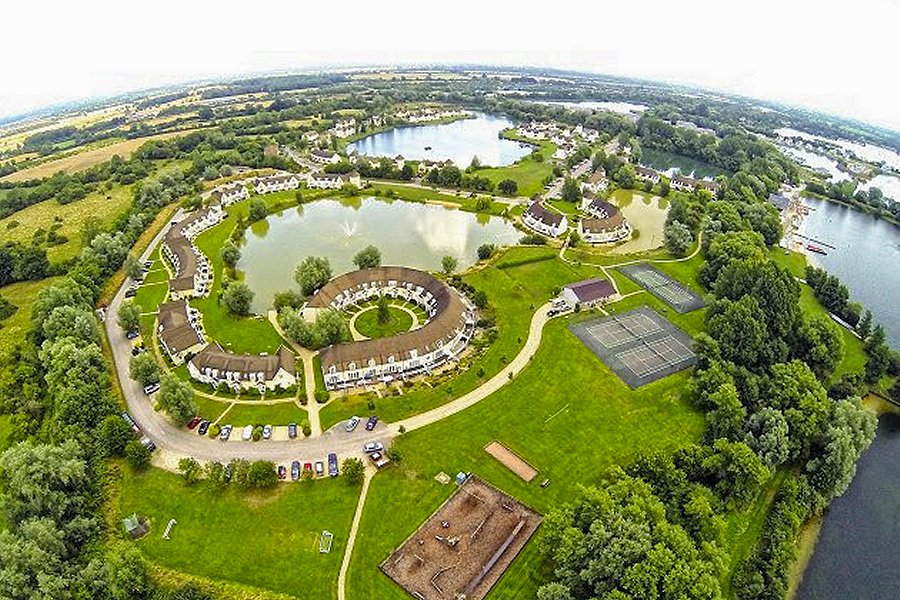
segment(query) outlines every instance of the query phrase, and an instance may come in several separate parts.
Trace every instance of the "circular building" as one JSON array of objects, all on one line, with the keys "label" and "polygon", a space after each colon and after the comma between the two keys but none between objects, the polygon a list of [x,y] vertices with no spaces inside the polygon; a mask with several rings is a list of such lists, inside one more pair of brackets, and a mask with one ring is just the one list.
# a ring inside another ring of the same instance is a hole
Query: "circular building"
[{"label": "circular building", "polygon": [[404,267],[380,267],[349,272],[333,279],[319,290],[308,303],[303,311],[306,318],[313,319],[318,311],[331,309],[340,311],[382,295],[414,303],[422,307],[428,316],[424,325],[417,329],[390,337],[335,344],[320,351],[320,358],[326,387],[331,390],[363,385],[427,373],[448,361],[456,359],[469,342],[475,325],[475,309],[459,292],[426,272]]},{"label": "circular building", "polygon": [[632,229],[619,208],[608,202],[598,198],[594,198],[590,202],[586,203],[583,209],[586,215],[579,223],[578,230],[581,239],[588,243],[612,243],[627,239],[631,235]]}]

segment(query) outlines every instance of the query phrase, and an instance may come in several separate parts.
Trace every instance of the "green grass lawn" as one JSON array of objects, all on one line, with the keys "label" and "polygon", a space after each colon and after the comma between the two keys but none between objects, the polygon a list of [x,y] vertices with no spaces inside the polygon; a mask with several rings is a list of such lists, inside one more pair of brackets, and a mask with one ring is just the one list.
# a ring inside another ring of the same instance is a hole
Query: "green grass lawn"
[{"label": "green grass lawn", "polygon": [[102,227],[111,226],[120,215],[128,208],[132,201],[132,186],[116,186],[109,190],[102,190],[90,193],[85,198],[68,204],[62,205],[52,198],[28,207],[0,220],[0,237],[5,241],[16,241],[29,244],[38,228],[48,231],[57,223],[62,223],[56,232],[68,239],[64,243],[47,247],[47,255],[51,263],[57,263],[75,257],[81,251],[82,243],[81,231],[84,224],[90,219],[99,219]]},{"label": "green grass lawn", "polygon": [[355,328],[360,334],[369,338],[379,338],[392,336],[411,330],[413,323],[413,317],[408,312],[392,306],[388,306],[388,319],[385,323],[380,322],[377,308],[369,308],[363,311],[356,319],[354,323]]},{"label": "green grass lawn", "polygon": [[[553,320],[546,328],[542,345],[531,364],[515,380],[474,407],[420,430],[402,435],[393,445],[405,457],[401,468],[390,468],[372,482],[350,571],[348,597],[405,598],[405,593],[377,570],[377,565],[453,491],[452,486],[443,486],[432,479],[440,470],[452,475],[460,471],[471,471],[542,512],[574,498],[579,485],[596,483],[604,471],[614,465],[627,465],[643,452],[669,451],[698,440],[704,425],[703,417],[683,399],[690,383],[687,371],[631,391],[566,328],[567,320]],[[542,562],[535,543],[531,543],[494,590],[490,598],[533,598],[536,586],[544,579]],[[539,475],[527,484],[482,450],[485,445],[496,438],[539,469]],[[544,478],[552,480],[548,488],[539,487]]]},{"label": "green grass lawn", "polygon": [[544,187],[544,182],[548,175],[552,175],[552,165],[546,160],[539,162],[533,159],[528,155],[512,165],[501,167],[479,169],[476,173],[479,176],[489,179],[495,186],[505,179],[510,179],[516,182],[518,186],[516,195],[529,197],[542,191]]},{"label": "green grass lawn", "polygon": [[31,314],[32,306],[40,290],[53,285],[62,278],[54,277],[36,281],[30,281],[14,283],[0,288],[0,295],[17,307],[17,311],[0,323],[0,356],[6,355],[16,343],[23,340],[31,327]]},{"label": "green grass lawn", "polygon": [[[264,316],[239,317],[231,315],[220,301],[220,295],[222,287],[223,265],[218,251],[230,235],[237,221],[237,215],[247,213],[249,201],[245,201],[228,208],[229,215],[223,222],[199,235],[195,241],[196,245],[210,259],[214,275],[214,281],[209,297],[191,300],[191,305],[203,312],[203,325],[208,337],[220,343],[224,349],[239,353],[258,353],[263,352],[274,353],[283,342],[274,328]],[[262,196],[268,206],[272,207],[278,204],[294,202],[293,192],[282,192]]]},{"label": "green grass lawn", "polygon": [[[136,543],[148,559],[157,564],[189,574],[259,587],[304,598],[335,598],[337,577],[359,489],[349,486],[345,478],[325,479],[302,484],[280,484],[273,490],[249,493],[242,493],[229,489],[224,492],[212,490],[203,485],[187,487],[179,476],[155,468],[139,475],[127,473],[123,477],[118,505],[120,518],[135,513],[150,518],[152,531]],[[334,542],[330,554],[319,554],[318,537],[324,529],[334,533]],[[178,521],[168,541],[161,538],[166,524],[172,517]]]},{"label": "green grass lawn", "polygon": [[[531,318],[536,308],[551,299],[553,292],[565,284],[597,275],[597,270],[590,267],[574,267],[559,260],[552,248],[512,247],[489,266],[466,274],[463,279],[474,287],[485,291],[494,310],[499,335],[476,363],[450,379],[432,387],[423,383],[406,390],[402,396],[392,396],[375,400],[375,412],[384,420],[393,421],[434,408],[473,389],[500,371],[519,351],[527,338]],[[368,403],[370,396],[358,394],[334,398],[320,413],[323,430],[355,414],[369,414]],[[485,371],[479,377],[479,368]]]},{"label": "green grass lawn", "polygon": [[270,424],[275,425],[286,425],[291,422],[299,423],[307,419],[307,413],[291,401],[270,405],[260,404],[256,405],[250,404],[236,404],[223,419],[222,423],[230,423],[237,427],[242,427],[249,424],[258,425]]}]

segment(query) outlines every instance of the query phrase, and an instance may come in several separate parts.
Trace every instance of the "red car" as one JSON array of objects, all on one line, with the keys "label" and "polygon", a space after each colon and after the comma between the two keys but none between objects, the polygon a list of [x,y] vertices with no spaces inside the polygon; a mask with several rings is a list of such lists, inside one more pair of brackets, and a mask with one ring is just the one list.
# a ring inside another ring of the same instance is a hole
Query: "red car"
[{"label": "red car", "polygon": [[306,462],[305,464],[304,462],[303,470],[306,471],[312,472],[313,468],[313,466],[311,462]]},{"label": "red car", "polygon": [[196,416],[190,420],[187,425],[187,429],[191,430],[195,429],[201,422],[202,421],[202,417],[198,416]]}]

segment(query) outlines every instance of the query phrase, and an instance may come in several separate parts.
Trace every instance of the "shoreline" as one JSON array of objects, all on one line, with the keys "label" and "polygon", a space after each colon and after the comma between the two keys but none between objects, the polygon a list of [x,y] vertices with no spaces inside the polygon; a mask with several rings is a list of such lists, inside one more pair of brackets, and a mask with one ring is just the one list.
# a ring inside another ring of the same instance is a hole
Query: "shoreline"
[{"label": "shoreline", "polygon": [[[815,553],[826,513],[823,514],[812,518],[802,525],[796,541],[797,556],[791,565],[788,576],[788,589],[784,600],[794,600],[802,582],[810,561]],[[863,399],[863,405],[873,410],[879,418],[885,414],[900,414],[900,406],[895,405],[875,393],[869,393]]]}]

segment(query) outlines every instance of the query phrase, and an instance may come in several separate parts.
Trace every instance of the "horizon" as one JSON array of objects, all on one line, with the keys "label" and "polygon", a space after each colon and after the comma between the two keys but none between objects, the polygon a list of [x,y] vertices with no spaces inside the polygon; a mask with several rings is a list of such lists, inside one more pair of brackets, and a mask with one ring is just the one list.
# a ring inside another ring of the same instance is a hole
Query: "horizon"
[{"label": "horizon", "polygon": [[[19,116],[66,103],[90,101],[211,79],[239,78],[259,74],[356,67],[478,64],[488,66],[566,70],[692,87],[795,107],[900,131],[900,114],[893,97],[896,85],[882,70],[879,58],[893,56],[891,24],[900,21],[900,4],[886,0],[861,0],[852,12],[836,2],[788,4],[766,0],[736,20],[713,1],[697,0],[674,14],[668,4],[655,0],[642,5],[642,13],[660,18],[635,20],[635,11],[623,6],[582,7],[564,2],[538,20],[526,15],[463,0],[443,15],[440,29],[419,16],[422,7],[406,0],[395,5],[389,15],[366,4],[349,8],[345,17],[337,20],[327,6],[279,6],[279,19],[263,20],[265,27],[247,27],[219,3],[216,10],[164,0],[151,12],[119,7],[108,0],[96,0],[89,15],[79,7],[61,6],[54,21],[44,23],[45,34],[53,43],[36,46],[29,28],[13,28],[0,42],[5,55],[16,56],[29,49],[18,63],[7,62],[0,71],[6,86],[0,93],[0,117]],[[10,11],[10,23],[41,21],[40,5],[14,6]],[[147,39],[132,34],[133,20],[139,20]],[[152,36],[157,30],[167,33],[163,41]],[[86,28],[99,34],[84,38]]]}]

